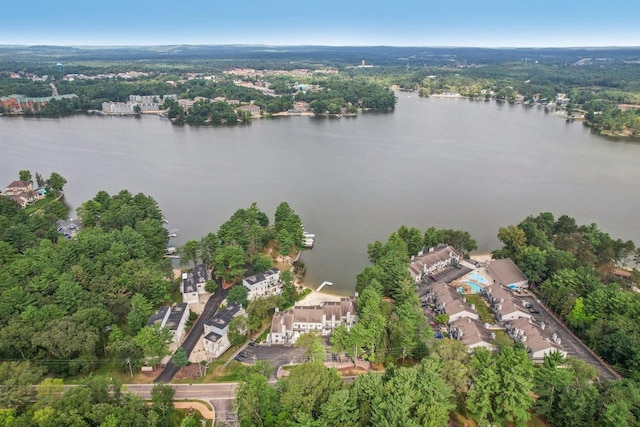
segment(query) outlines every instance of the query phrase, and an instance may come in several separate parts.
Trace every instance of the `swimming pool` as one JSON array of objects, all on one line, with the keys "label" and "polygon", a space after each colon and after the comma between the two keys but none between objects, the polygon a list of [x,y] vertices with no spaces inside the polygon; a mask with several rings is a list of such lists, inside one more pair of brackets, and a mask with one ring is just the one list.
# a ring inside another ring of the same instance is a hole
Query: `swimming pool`
[{"label": "swimming pool", "polygon": [[[479,293],[481,292],[483,288],[479,285],[473,282],[469,281],[465,281],[461,283],[463,283],[471,289],[471,293]],[[464,287],[459,287],[458,290],[461,293],[469,293],[465,291]]]},{"label": "swimming pool", "polygon": [[483,276],[477,273],[473,272],[466,276],[468,278],[482,284],[488,284],[488,280]]}]

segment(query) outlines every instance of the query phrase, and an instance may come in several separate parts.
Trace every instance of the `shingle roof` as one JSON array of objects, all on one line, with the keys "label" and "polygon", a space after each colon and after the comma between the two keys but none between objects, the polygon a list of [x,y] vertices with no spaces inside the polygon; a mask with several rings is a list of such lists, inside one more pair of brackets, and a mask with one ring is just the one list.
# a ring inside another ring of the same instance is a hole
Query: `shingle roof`
[{"label": "shingle roof", "polygon": [[506,258],[504,259],[492,260],[489,265],[488,268],[491,274],[496,277],[499,282],[504,285],[507,286],[511,284],[529,280],[520,269],[515,265],[511,259]]},{"label": "shingle roof", "polygon": [[228,326],[230,322],[237,314],[242,308],[240,304],[236,302],[232,302],[226,307],[218,311],[215,315],[205,322],[205,325],[218,328],[218,329],[223,330]]}]

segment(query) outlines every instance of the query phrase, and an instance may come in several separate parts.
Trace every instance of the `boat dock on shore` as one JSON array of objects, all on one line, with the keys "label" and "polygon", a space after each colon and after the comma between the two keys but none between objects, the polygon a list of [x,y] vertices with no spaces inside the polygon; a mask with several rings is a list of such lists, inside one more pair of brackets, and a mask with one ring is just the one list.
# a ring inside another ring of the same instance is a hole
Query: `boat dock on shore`
[{"label": "boat dock on shore", "polygon": [[316,291],[319,292],[326,286],[332,286],[333,284],[333,283],[328,281],[324,281],[317,289]]}]

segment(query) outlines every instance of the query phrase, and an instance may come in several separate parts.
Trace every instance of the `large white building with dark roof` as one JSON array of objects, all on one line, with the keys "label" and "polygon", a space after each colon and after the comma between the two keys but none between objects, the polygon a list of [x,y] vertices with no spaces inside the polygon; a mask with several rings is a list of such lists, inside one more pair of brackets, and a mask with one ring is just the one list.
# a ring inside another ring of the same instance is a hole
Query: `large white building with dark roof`
[{"label": "large white building with dark roof", "polygon": [[208,270],[204,264],[200,264],[195,266],[193,270],[182,274],[182,280],[180,288],[183,302],[191,304],[192,303],[199,303],[199,295],[205,293],[205,284],[210,278]]},{"label": "large white building with dark roof", "polygon": [[314,331],[323,336],[328,336],[336,328],[341,325],[345,325],[349,330],[357,321],[356,299],[352,298],[341,298],[340,301],[325,302],[320,305],[314,306],[297,306],[293,308],[282,312],[276,311],[273,316],[271,328],[266,341],[270,344],[294,344],[302,334]]},{"label": "large white building with dark roof", "polygon": [[276,295],[282,292],[283,285],[280,280],[280,270],[277,268],[273,268],[264,272],[255,274],[244,278],[243,281],[243,285],[248,289],[248,300],[253,300],[259,298],[264,298],[272,295]]},{"label": "large white building with dark roof", "polygon": [[186,322],[188,322],[190,311],[187,303],[180,303],[170,307],[164,306],[159,308],[149,319],[146,326],[152,326],[155,324],[159,324],[160,328],[167,328],[171,331],[172,337],[172,341],[176,343],[180,343],[184,337],[185,333]]},{"label": "large white building with dark roof", "polygon": [[414,279],[415,283],[419,283],[430,275],[439,271],[451,265],[457,264],[461,261],[462,257],[455,249],[450,246],[443,246],[432,250],[427,253],[421,253],[417,256],[412,257],[412,259],[409,265],[409,272]]},{"label": "large white building with dark roof", "polygon": [[212,318],[205,322],[204,327],[204,349],[210,354],[212,358],[219,358],[231,345],[228,336],[228,327],[232,319],[238,316],[244,315],[245,311],[240,304],[234,302],[217,312]]}]

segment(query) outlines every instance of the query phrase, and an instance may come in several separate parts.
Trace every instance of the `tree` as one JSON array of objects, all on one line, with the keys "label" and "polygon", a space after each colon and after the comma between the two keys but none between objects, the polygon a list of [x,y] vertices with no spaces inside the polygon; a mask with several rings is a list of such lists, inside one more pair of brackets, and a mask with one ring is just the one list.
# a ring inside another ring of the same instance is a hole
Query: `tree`
[{"label": "tree", "polygon": [[240,279],[244,273],[245,255],[244,250],[239,245],[230,245],[218,250],[214,258],[213,264],[216,277],[222,279],[223,283],[234,283]]},{"label": "tree", "polygon": [[180,253],[181,257],[180,261],[182,265],[188,265],[189,261],[193,261],[195,267],[199,259],[199,242],[193,239],[186,242],[179,248],[178,252]]},{"label": "tree", "polygon": [[513,257],[517,251],[526,244],[526,236],[524,231],[518,227],[514,225],[510,225],[506,227],[500,227],[498,233],[498,239],[505,244],[505,247]]},{"label": "tree", "polygon": [[230,343],[234,346],[238,346],[242,344],[246,341],[247,325],[247,316],[241,315],[233,318],[229,323],[228,331],[228,335]]},{"label": "tree", "polygon": [[173,400],[175,393],[175,391],[172,386],[163,384],[155,384],[151,391],[151,395],[153,404],[153,409],[157,411],[161,416],[158,425],[169,426],[171,425],[170,418],[171,413],[174,411]]},{"label": "tree", "polygon": [[254,254],[251,259],[251,264],[253,265],[255,273],[263,272],[273,267],[273,263],[272,259],[268,256],[263,254]]},{"label": "tree", "polygon": [[0,407],[7,408],[19,408],[25,405],[29,402],[31,393],[31,387],[39,382],[45,370],[40,367],[32,365],[30,362],[5,362],[0,365]]},{"label": "tree", "polygon": [[531,283],[540,284],[546,278],[547,266],[546,267],[547,252],[535,246],[526,246],[516,254],[516,263]]},{"label": "tree", "polygon": [[67,180],[62,177],[62,176],[55,172],[52,172],[49,179],[47,181],[48,186],[56,192],[60,194],[63,190],[64,186],[67,182]]},{"label": "tree", "polygon": [[28,170],[20,170],[19,173],[19,180],[22,181],[27,182],[31,182],[32,178],[31,172]]},{"label": "tree", "polygon": [[136,334],[141,328],[145,326],[150,316],[154,311],[152,305],[144,295],[140,294],[135,294],[131,299],[131,309],[127,317],[128,326],[131,334]]},{"label": "tree", "polygon": [[296,366],[291,371],[286,383],[286,387],[280,398],[280,403],[282,407],[281,419],[299,420],[304,415],[310,415],[314,418],[318,418],[321,414],[323,406],[334,392],[343,388],[343,382],[335,369],[327,369],[322,362],[312,362]]},{"label": "tree", "polygon": [[314,331],[313,331],[300,335],[294,346],[301,348],[305,350],[305,355],[309,361],[324,361],[324,346],[321,337]]},{"label": "tree", "polygon": [[218,284],[214,281],[210,279],[205,283],[205,291],[212,294],[216,292],[218,288]]},{"label": "tree", "polygon": [[134,343],[143,350],[144,355],[151,365],[159,363],[162,358],[170,354],[168,346],[172,339],[170,331],[166,328],[161,328],[159,324],[153,324],[155,325],[143,327],[134,338]]},{"label": "tree", "polygon": [[278,392],[268,384],[268,376],[254,370],[250,370],[241,379],[236,390],[236,398],[233,405],[241,426],[260,426],[277,425],[275,421],[278,413],[280,412],[280,405],[278,401]]},{"label": "tree", "polygon": [[43,188],[46,182],[45,181],[43,177],[37,171],[35,175],[36,183],[38,188]]},{"label": "tree", "polygon": [[141,109],[140,105],[136,104],[133,108],[133,112],[137,115],[140,115],[142,111],[142,107]]},{"label": "tree", "polygon": [[176,367],[181,368],[185,366],[189,363],[189,360],[186,351],[181,345],[175,352],[172,358],[173,363]]},{"label": "tree", "polygon": [[241,285],[234,285],[230,290],[227,296],[227,300],[229,303],[236,302],[240,304],[245,308],[247,307],[248,303],[248,292],[247,288]]}]

